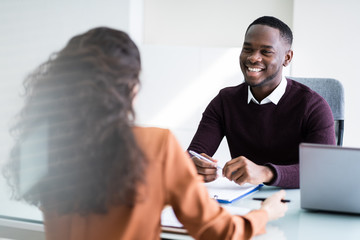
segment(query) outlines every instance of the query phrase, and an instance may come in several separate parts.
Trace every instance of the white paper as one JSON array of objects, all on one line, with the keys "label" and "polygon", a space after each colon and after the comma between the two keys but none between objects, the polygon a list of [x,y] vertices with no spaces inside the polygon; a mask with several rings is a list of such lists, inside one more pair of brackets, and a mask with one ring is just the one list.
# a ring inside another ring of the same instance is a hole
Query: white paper
[{"label": "white paper", "polygon": [[[179,228],[182,228],[183,226],[176,217],[176,216],[172,208],[173,207],[168,206],[164,208],[161,215],[161,225],[163,226]],[[245,215],[252,210],[250,208],[238,207],[233,206],[229,205],[222,205],[221,207],[225,208],[230,214],[235,215],[241,215],[239,216]]]},{"label": "white paper", "polygon": [[172,207],[168,206],[164,208],[161,215],[161,225],[164,226],[176,227],[180,228],[184,226],[178,221]]}]

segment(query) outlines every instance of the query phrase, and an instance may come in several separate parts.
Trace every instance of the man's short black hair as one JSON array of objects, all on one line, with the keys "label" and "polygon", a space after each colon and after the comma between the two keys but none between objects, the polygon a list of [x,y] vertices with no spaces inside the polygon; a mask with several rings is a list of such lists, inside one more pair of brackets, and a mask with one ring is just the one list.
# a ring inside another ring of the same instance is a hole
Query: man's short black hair
[{"label": "man's short black hair", "polygon": [[292,31],[291,30],[287,24],[276,18],[271,16],[264,16],[257,19],[250,24],[247,29],[246,32],[247,33],[250,27],[254,25],[265,25],[274,28],[278,29],[280,32],[280,36],[289,43],[290,47],[292,45],[293,37]]}]

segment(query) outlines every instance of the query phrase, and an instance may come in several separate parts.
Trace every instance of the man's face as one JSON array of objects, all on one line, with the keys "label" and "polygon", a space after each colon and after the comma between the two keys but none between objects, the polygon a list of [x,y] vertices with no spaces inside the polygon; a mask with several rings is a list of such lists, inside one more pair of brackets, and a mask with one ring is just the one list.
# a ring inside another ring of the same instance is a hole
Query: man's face
[{"label": "man's face", "polygon": [[263,25],[252,25],[249,29],[245,36],[243,47],[239,58],[241,70],[242,70],[246,83],[252,87],[269,87],[273,89],[280,83],[282,75],[282,68],[291,62],[292,54],[289,44],[281,37],[278,29]]}]

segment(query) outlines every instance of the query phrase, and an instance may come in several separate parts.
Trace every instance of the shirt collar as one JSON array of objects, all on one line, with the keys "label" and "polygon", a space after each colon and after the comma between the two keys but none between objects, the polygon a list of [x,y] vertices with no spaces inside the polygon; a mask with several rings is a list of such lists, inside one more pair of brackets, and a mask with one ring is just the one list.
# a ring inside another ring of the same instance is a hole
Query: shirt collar
[{"label": "shirt collar", "polygon": [[279,85],[275,88],[273,92],[265,98],[259,103],[254,97],[250,89],[250,86],[248,86],[248,98],[247,103],[249,104],[251,100],[255,103],[260,105],[272,102],[272,104],[273,102],[276,106],[285,92],[287,84],[287,81],[285,77],[283,76],[281,81]]}]

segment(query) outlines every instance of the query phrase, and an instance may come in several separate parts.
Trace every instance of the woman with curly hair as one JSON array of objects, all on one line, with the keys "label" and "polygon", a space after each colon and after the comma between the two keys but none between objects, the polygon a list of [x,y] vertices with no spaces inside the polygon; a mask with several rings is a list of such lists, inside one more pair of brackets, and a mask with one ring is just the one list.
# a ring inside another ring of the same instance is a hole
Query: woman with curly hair
[{"label": "woman with curly hair", "polygon": [[78,240],[105,239],[160,239],[160,214],[165,205],[171,205],[177,217],[192,236],[198,239],[247,239],[263,232],[267,221],[281,217],[288,207],[279,201],[285,196],[283,191],[278,192],[264,202],[259,210],[255,210],[244,216],[233,216],[219,206],[216,201],[210,198],[187,153],[183,151],[171,132],[167,129],[138,127],[134,125],[135,115],[132,102],[138,91],[141,63],[138,48],[125,32],[100,26],[72,38],[62,50],[52,56],[25,80],[25,104],[12,130],[16,137],[16,142],[11,152],[10,159],[3,171],[16,199],[23,200],[40,208],[43,212],[45,229],[47,239],[74,239]]}]

